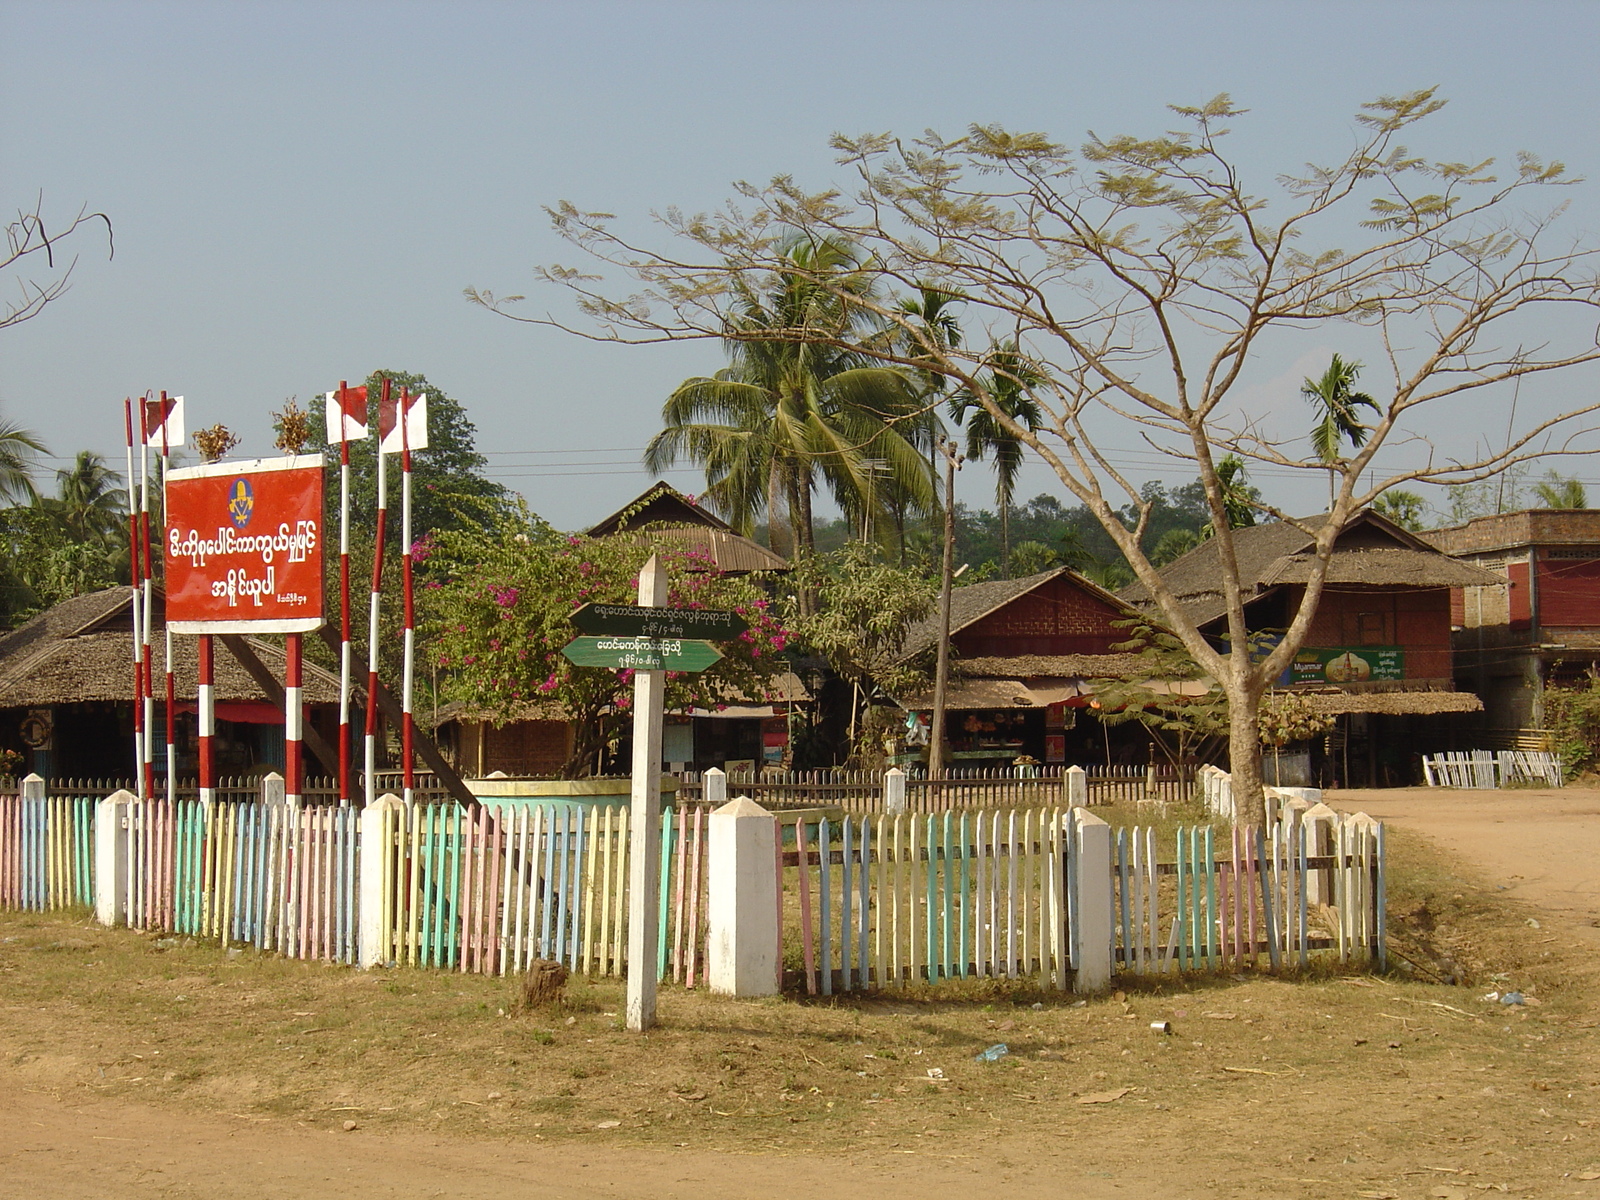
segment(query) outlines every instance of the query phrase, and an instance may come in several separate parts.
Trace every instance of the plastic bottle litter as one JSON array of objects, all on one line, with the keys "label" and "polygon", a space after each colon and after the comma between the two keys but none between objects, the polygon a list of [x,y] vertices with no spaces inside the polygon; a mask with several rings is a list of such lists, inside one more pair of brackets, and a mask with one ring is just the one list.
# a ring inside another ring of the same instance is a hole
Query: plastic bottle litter
[{"label": "plastic bottle litter", "polygon": [[1502,994],[1499,1001],[1503,1005],[1511,1006],[1518,1005],[1524,1004],[1524,997],[1521,992],[1513,991],[1509,991]]},{"label": "plastic bottle litter", "polygon": [[1008,1045],[1001,1043],[991,1046],[975,1056],[975,1061],[986,1062],[995,1062],[1009,1053]]}]

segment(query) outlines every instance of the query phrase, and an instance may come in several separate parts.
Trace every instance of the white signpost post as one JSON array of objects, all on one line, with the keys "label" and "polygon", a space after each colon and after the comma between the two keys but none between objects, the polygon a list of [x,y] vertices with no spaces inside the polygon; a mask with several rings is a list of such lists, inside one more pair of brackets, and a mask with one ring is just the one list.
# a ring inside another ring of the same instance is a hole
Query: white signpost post
[{"label": "white signpost post", "polygon": [[[664,702],[664,670],[640,670],[635,673],[631,798],[630,900],[628,934],[626,1028],[640,1033],[656,1024],[657,995],[658,919],[660,855],[660,773]],[[639,607],[664,607],[667,596],[666,572],[653,554],[640,571],[638,597]]]}]

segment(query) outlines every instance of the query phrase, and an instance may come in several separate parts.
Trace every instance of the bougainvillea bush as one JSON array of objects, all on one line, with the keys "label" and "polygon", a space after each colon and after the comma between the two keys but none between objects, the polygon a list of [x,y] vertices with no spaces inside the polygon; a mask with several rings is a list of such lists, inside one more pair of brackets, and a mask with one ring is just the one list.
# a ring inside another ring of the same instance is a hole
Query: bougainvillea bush
[{"label": "bougainvillea bush", "polygon": [[572,666],[560,651],[578,633],[569,618],[584,603],[634,604],[639,570],[652,552],[658,553],[669,577],[669,607],[733,610],[751,626],[740,638],[719,645],[724,657],[704,673],[666,672],[668,711],[767,702],[778,677],[789,668],[784,653],[789,639],[757,578],[718,575],[708,557],[646,531],[599,539],[560,534],[522,508],[486,530],[439,533],[412,547],[425,617],[425,648],[440,672],[441,696],[502,720],[535,717],[567,719],[575,726],[574,746],[562,773],[570,777],[591,774],[604,749],[620,735],[631,705],[633,672]]}]

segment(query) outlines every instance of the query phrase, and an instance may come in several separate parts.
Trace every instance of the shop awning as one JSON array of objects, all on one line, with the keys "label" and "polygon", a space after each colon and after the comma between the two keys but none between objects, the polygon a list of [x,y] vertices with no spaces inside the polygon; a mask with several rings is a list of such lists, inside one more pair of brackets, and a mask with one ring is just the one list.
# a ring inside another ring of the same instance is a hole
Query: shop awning
[{"label": "shop awning", "polygon": [[1398,715],[1429,715],[1447,713],[1483,712],[1482,700],[1472,693],[1436,691],[1387,691],[1351,693],[1316,693],[1303,696],[1314,712],[1327,716],[1358,713]]}]

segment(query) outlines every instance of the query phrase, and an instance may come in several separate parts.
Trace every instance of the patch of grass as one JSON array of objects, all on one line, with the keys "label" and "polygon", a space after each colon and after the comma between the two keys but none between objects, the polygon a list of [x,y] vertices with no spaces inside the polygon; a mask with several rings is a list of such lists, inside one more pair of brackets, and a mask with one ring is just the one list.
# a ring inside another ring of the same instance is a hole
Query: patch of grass
[{"label": "patch of grass", "polygon": [[[1197,1180],[1236,1178],[1244,1160],[1265,1193],[1346,1196],[1361,1188],[1421,1196],[1411,1172],[1442,1165],[1541,1194],[1565,1172],[1599,1168],[1600,1066],[1594,949],[1563,928],[1478,881],[1419,839],[1391,830],[1389,890],[1397,968],[1381,977],[1320,965],[1299,976],[1123,977],[1112,995],[1084,999],[1006,980],[895,988],[872,996],[738,1001],[668,986],[660,991],[661,1026],[641,1038],[618,1028],[624,997],[620,981],[572,979],[561,1012],[506,1016],[512,980],[406,969],[358,973],[249,953],[230,959],[215,945],[156,947],[154,938],[96,927],[84,916],[0,915],[0,1062],[19,1085],[156,1102],[182,1108],[290,1119],[333,1128],[352,1114],[367,1128],[435,1128],[496,1137],[608,1138],[648,1145],[882,1155],[910,1151],[992,1157],[997,1131],[1027,1154],[1072,1152],[1075,1170],[1170,1156]],[[1478,999],[1489,988],[1521,990],[1539,1003],[1511,1011]],[[977,1052],[1003,1041],[1011,1052],[997,1063],[974,1062]],[[1171,1037],[1151,1031],[1155,1020],[1171,1021]]]}]

